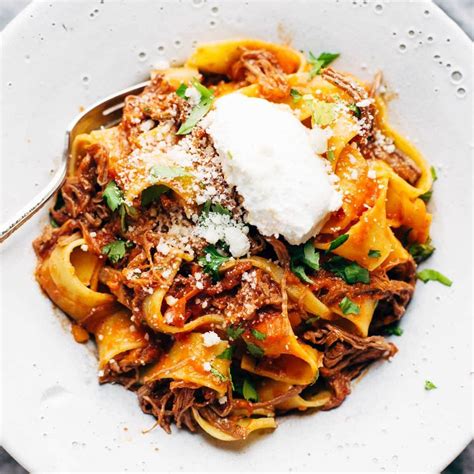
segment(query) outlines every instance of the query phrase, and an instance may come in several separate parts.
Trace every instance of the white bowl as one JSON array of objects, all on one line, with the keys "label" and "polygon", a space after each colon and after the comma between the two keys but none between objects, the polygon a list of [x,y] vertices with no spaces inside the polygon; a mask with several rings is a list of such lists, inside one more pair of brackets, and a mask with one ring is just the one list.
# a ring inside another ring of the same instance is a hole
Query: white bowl
[{"label": "white bowl", "polygon": [[[366,78],[382,68],[389,85],[400,94],[390,105],[390,120],[414,141],[439,172],[431,207],[434,217],[432,234],[437,250],[428,264],[454,279],[451,289],[436,283],[420,284],[402,324],[405,333],[395,340],[400,350],[393,362],[376,365],[354,387],[353,393],[339,409],[330,412],[283,417],[276,432],[255,437],[247,443],[228,445],[175,429],[171,437],[159,429],[143,435],[142,430],[154,424],[152,418],[140,412],[135,395],[118,386],[98,386],[95,355],[88,348],[73,342],[64,317],[41,292],[33,277],[35,258],[30,244],[48,218],[45,210],[2,246],[2,346],[3,446],[30,471],[204,470],[209,471],[252,470],[374,471],[385,470],[438,471],[445,467],[471,439],[471,244],[471,142],[472,82],[471,43],[449,18],[430,2],[407,2],[201,1],[34,2],[6,28],[3,37],[3,97],[2,209],[5,218],[26,203],[49,179],[60,158],[65,127],[83,106],[145,78],[149,69],[163,58],[184,61],[195,43],[231,37],[252,36],[275,41],[289,39],[298,49],[342,52],[336,66]],[[439,388],[428,392],[424,389],[425,378],[433,381]]]}]

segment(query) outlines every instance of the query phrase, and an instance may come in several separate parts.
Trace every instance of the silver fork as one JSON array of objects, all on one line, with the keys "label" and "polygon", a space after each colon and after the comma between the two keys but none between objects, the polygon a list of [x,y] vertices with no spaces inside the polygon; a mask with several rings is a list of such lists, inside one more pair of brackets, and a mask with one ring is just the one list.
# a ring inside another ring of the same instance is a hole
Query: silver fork
[{"label": "silver fork", "polygon": [[120,91],[94,104],[82,113],[71,123],[66,132],[64,149],[60,166],[47,186],[37,195],[22,209],[7,222],[2,224],[0,228],[0,242],[3,242],[33,216],[36,212],[40,210],[50,198],[61,186],[64,183],[67,173],[71,156],[70,151],[73,142],[76,136],[82,133],[87,133],[101,127],[109,127],[115,125],[120,121],[124,104],[124,100],[126,96],[140,93],[150,81],[145,81]]}]

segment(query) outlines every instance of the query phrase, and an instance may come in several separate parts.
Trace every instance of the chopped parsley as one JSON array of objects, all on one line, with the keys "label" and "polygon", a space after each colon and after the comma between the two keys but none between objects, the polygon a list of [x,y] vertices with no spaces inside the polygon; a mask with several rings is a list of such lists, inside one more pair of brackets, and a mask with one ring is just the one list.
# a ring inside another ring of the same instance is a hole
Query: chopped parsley
[{"label": "chopped parsley", "polygon": [[314,246],[312,241],[308,241],[304,246],[296,246],[290,247],[290,270],[303,281],[312,284],[313,282],[306,273],[306,267],[316,271],[320,269],[319,260],[320,256]]},{"label": "chopped parsley", "polygon": [[202,118],[207,114],[211,107],[215,97],[213,92],[198,82],[197,80],[193,80],[192,84],[198,91],[201,95],[199,103],[192,109],[188,117],[185,122],[181,125],[179,129],[176,133],[179,135],[184,135],[190,133],[192,129],[199,121]]},{"label": "chopped parsley", "polygon": [[208,274],[212,276],[213,281],[217,281],[220,279],[219,270],[220,266],[228,260],[229,260],[229,257],[224,256],[218,251],[214,245],[208,245],[204,250],[205,254],[198,259],[198,263],[203,267],[203,271]]},{"label": "chopped parsley", "polygon": [[342,245],[349,239],[349,235],[348,234],[344,234],[339,236],[331,242],[329,248],[328,247],[328,252],[336,249]]},{"label": "chopped parsley", "polygon": [[420,263],[428,259],[432,255],[436,248],[431,244],[431,239],[427,239],[429,240],[424,244],[416,243],[409,245],[408,249],[409,253],[414,257],[415,262]]},{"label": "chopped parsley", "polygon": [[320,319],[320,317],[319,316],[316,316],[308,318],[305,322],[305,324],[310,325],[314,324],[314,323]]},{"label": "chopped parsley", "polygon": [[292,96],[294,104],[300,101],[302,97],[301,93],[296,89],[293,89],[293,87],[290,91],[290,95]]},{"label": "chopped parsley", "polygon": [[261,341],[265,340],[267,336],[263,333],[255,329],[251,329],[251,333],[256,339]]},{"label": "chopped parsley", "polygon": [[346,259],[337,255],[332,257],[322,265],[326,270],[330,271],[338,276],[348,283],[350,284],[361,283],[370,283],[370,275],[367,269],[363,268],[355,262]]},{"label": "chopped parsley", "polygon": [[236,340],[244,333],[245,329],[241,327],[241,325],[236,326],[238,327],[230,326],[226,329],[227,334],[231,340]]},{"label": "chopped parsley", "polygon": [[161,178],[172,179],[178,177],[190,176],[189,172],[184,169],[185,168],[175,166],[155,165],[151,170],[151,175],[155,178],[159,179]]},{"label": "chopped parsley", "polygon": [[403,330],[400,326],[396,325],[392,325],[390,326],[389,326],[384,329],[384,333],[388,335],[393,335],[400,336],[403,334]]},{"label": "chopped parsley", "polygon": [[56,201],[54,205],[54,210],[58,210],[64,206],[65,202],[63,197],[61,191],[59,191],[56,196]]},{"label": "chopped parsley", "polygon": [[354,103],[348,105],[348,109],[352,112],[357,119],[360,119],[361,117],[361,111],[359,107]]},{"label": "chopped parsley", "polygon": [[159,184],[161,185],[153,185],[147,188],[142,192],[141,197],[141,205],[145,207],[159,199],[161,195],[169,191],[169,188],[165,185]]},{"label": "chopped parsley", "polygon": [[419,198],[423,200],[426,203],[428,203],[432,197],[433,191],[431,188],[430,190],[420,195]]},{"label": "chopped parsley", "polygon": [[212,203],[209,199],[204,205],[202,209],[202,215],[207,215],[211,212],[224,215],[231,216],[232,212],[228,209],[223,206],[219,203]]},{"label": "chopped parsley", "polygon": [[370,249],[368,253],[368,257],[373,258],[380,258],[381,256],[381,252],[378,250],[374,249]]},{"label": "chopped parsley", "polygon": [[250,354],[255,357],[258,358],[259,358],[263,357],[264,353],[264,350],[259,346],[255,344],[250,342],[246,342],[247,348]]},{"label": "chopped parsley", "polygon": [[176,91],[176,94],[180,97],[184,99],[186,99],[186,97],[185,93],[187,89],[187,88],[186,84],[183,83],[182,82]]},{"label": "chopped parsley", "polygon": [[231,360],[233,355],[234,348],[231,346],[229,346],[220,354],[215,357],[219,359]]},{"label": "chopped parsley", "polygon": [[121,240],[117,240],[105,245],[102,249],[102,253],[107,256],[112,263],[116,263],[124,257],[126,252],[126,243]]},{"label": "chopped parsley", "polygon": [[429,281],[437,281],[441,283],[446,286],[451,286],[453,282],[450,279],[439,272],[435,270],[431,269],[425,269],[417,273],[417,278],[424,282],[425,283]]},{"label": "chopped parsley", "polygon": [[432,382],[428,380],[425,380],[425,384],[424,386],[425,390],[429,391],[435,389],[437,389],[437,386]]},{"label": "chopped parsley", "polygon": [[332,163],[334,161],[335,157],[334,150],[330,149],[329,149],[326,154],[327,155],[327,159]]},{"label": "chopped parsley", "polygon": [[51,227],[55,228],[59,228],[60,226],[54,218],[50,215],[50,223]]},{"label": "chopped parsley", "polygon": [[334,53],[322,52],[317,58],[310,50],[308,62],[312,65],[311,71],[310,69],[309,76],[311,80],[315,76],[320,74],[321,69],[327,66],[341,55],[338,53]]},{"label": "chopped parsley", "polygon": [[431,166],[430,170],[433,182],[437,180],[438,178],[436,170],[434,167],[435,166]]},{"label": "chopped parsley", "polygon": [[360,309],[359,305],[358,305],[352,301],[347,297],[344,297],[339,304],[340,309],[341,309],[343,314],[345,315],[354,314],[356,315],[360,313]]},{"label": "chopped parsley", "polygon": [[247,401],[249,401],[258,402],[259,398],[258,399],[258,394],[256,390],[251,381],[247,378],[245,378],[242,387],[242,394]]},{"label": "chopped parsley", "polygon": [[224,382],[228,381],[228,377],[223,374],[219,371],[213,367],[211,367],[210,370],[211,374],[212,374],[220,380],[220,381]]},{"label": "chopped parsley", "polygon": [[114,181],[110,181],[107,185],[103,193],[103,197],[107,204],[109,208],[113,211],[117,210],[124,202],[123,195],[122,191]]}]

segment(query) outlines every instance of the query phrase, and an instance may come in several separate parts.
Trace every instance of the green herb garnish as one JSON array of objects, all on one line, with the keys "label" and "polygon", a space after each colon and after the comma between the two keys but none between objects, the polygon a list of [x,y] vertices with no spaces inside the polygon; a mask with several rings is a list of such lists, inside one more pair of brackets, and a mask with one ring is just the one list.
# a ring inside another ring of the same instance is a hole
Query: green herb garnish
[{"label": "green herb garnish", "polygon": [[311,80],[315,76],[320,74],[321,69],[327,66],[341,55],[338,53],[333,53],[323,52],[316,58],[312,52],[309,52],[309,57],[308,62],[312,65],[312,69],[310,71],[309,76]]},{"label": "green herb garnish", "polygon": [[319,260],[320,256],[314,246],[312,241],[308,241],[304,246],[294,246],[290,248],[290,270],[303,281],[312,284],[313,282],[306,273],[305,266],[316,271],[320,269]]},{"label": "green herb garnish", "polygon": [[326,154],[328,160],[332,163],[334,161],[335,157],[335,155],[334,150],[330,149],[329,149]]},{"label": "green herb garnish", "polygon": [[237,327],[229,326],[226,330],[228,337],[232,340],[236,340],[244,333],[245,329],[239,325]]},{"label": "green herb garnish", "polygon": [[436,170],[433,165],[430,169],[433,182],[437,180],[438,178]]},{"label": "green herb garnish", "polygon": [[115,182],[116,181],[110,181],[107,185],[103,193],[103,197],[107,204],[109,208],[113,211],[117,210],[124,200],[123,198],[123,194],[121,190]]},{"label": "green herb garnish", "polygon": [[255,329],[251,329],[251,333],[256,339],[261,341],[265,340],[267,336],[263,333]]},{"label": "green herb garnish", "polygon": [[248,401],[258,402],[258,394],[255,388],[249,379],[245,378],[243,384],[242,389],[242,393],[245,399]]},{"label": "green herb garnish", "polygon": [[426,203],[428,203],[432,197],[433,191],[431,188],[430,190],[420,195],[419,198],[423,200]]},{"label": "green herb garnish", "polygon": [[381,252],[378,250],[374,249],[370,249],[368,253],[368,257],[373,258],[380,258],[381,256]]},{"label": "green herb garnish", "polygon": [[354,314],[356,315],[360,313],[360,309],[359,305],[358,305],[352,301],[347,297],[344,297],[340,303],[339,302],[339,306],[342,311],[344,315]]},{"label": "green herb garnish", "polygon": [[105,245],[102,249],[102,253],[107,256],[112,263],[116,263],[124,257],[126,252],[126,243],[121,240],[117,240]]},{"label": "green herb garnish", "polygon": [[202,209],[202,215],[207,215],[211,212],[224,215],[231,216],[232,212],[228,209],[223,206],[219,203],[212,203],[209,199],[204,205]]},{"label": "green herb garnish", "polygon": [[354,116],[359,119],[361,118],[361,111],[359,107],[354,103],[348,105],[348,109],[352,112],[353,112]]},{"label": "green herb garnish", "polygon": [[262,348],[255,344],[250,342],[246,342],[247,348],[250,354],[255,357],[258,358],[259,358],[263,357],[264,353],[264,351]]},{"label": "green herb garnish", "polygon": [[415,262],[420,263],[424,261],[430,257],[433,253],[435,251],[435,247],[431,243],[431,239],[427,239],[429,240],[424,244],[416,243],[409,245],[408,249],[409,253],[414,257]]},{"label": "green herb garnish", "polygon": [[192,129],[199,121],[202,118],[207,114],[211,107],[214,100],[214,93],[201,84],[197,80],[193,80],[192,85],[200,92],[201,96],[200,101],[191,111],[188,117],[185,122],[181,125],[179,129],[176,133],[179,135],[184,135],[190,133]]},{"label": "green herb garnish", "polygon": [[393,335],[400,336],[403,334],[403,330],[400,326],[396,325],[389,326],[384,329],[384,333],[388,335]]},{"label": "green herb garnish", "polygon": [[349,284],[362,283],[370,284],[370,275],[367,269],[363,268],[355,262],[346,259],[338,255],[334,256],[324,263],[323,267],[340,277]]},{"label": "green herb garnish", "polygon": [[318,316],[313,316],[315,317],[311,317],[306,320],[305,319],[305,324],[310,325],[311,325],[320,319],[320,317]]},{"label": "green herb garnish", "polygon": [[222,255],[221,255],[214,245],[208,245],[204,250],[205,254],[198,259],[198,263],[203,267],[203,271],[211,275],[213,280],[217,282],[220,278],[219,271],[220,266],[230,258]]},{"label": "green herb garnish", "polygon": [[428,380],[425,380],[425,386],[424,384],[425,390],[429,391],[430,390],[437,389],[437,386],[432,382]]},{"label": "green herb garnish", "polygon": [[154,202],[158,200],[162,194],[164,194],[170,190],[166,185],[161,184],[159,185],[153,185],[147,188],[142,192],[141,197],[141,205],[145,207]]},{"label": "green herb garnish", "polygon": [[290,91],[290,95],[292,96],[294,104],[300,101],[302,97],[301,93],[297,90],[292,88]]},{"label": "green herb garnish", "polygon": [[437,281],[441,283],[446,286],[451,286],[453,282],[450,279],[439,272],[435,270],[431,269],[425,269],[418,273],[417,274],[417,278],[424,282],[425,283],[429,281]]},{"label": "green herb garnish", "polygon": [[233,355],[234,348],[231,346],[229,346],[220,354],[215,357],[219,359],[231,360]]},{"label": "green herb garnish", "polygon": [[176,91],[176,94],[180,97],[184,99],[186,99],[186,97],[185,93],[187,89],[188,88],[186,84],[183,83],[182,82]]},{"label": "green herb garnish", "polygon": [[59,228],[60,226],[54,218],[50,215],[50,219],[49,219],[51,227],[55,228]]},{"label": "green herb garnish", "polygon": [[161,179],[161,178],[172,179],[178,177],[190,176],[190,173],[183,168],[182,167],[174,166],[159,165],[155,165],[151,170],[151,174],[154,178]]},{"label": "green herb garnish", "polygon": [[349,235],[348,234],[344,234],[339,236],[331,242],[329,248],[328,247],[328,252],[332,251],[336,249],[342,245],[349,239]]},{"label": "green herb garnish", "polygon": [[211,374],[212,374],[216,377],[221,381],[224,382],[228,380],[228,377],[223,374],[213,367],[211,367],[210,370]]}]

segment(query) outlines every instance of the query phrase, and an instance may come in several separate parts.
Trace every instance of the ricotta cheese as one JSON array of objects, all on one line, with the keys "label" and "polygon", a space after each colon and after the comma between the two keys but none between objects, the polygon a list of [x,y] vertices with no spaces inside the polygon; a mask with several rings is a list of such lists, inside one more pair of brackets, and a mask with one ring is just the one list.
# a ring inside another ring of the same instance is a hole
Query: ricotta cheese
[{"label": "ricotta cheese", "polygon": [[237,189],[243,200],[243,205],[247,213],[247,222],[257,227],[262,235],[281,235],[291,244],[301,244],[317,234],[328,218],[330,213],[340,208],[342,204],[342,198],[335,186],[337,179],[331,172],[326,161],[315,153],[327,149],[327,132],[309,130],[297,119],[288,106],[275,104],[264,99],[247,97],[239,93],[233,93],[215,100],[215,108],[202,123],[213,140],[221,161],[226,181]]}]

